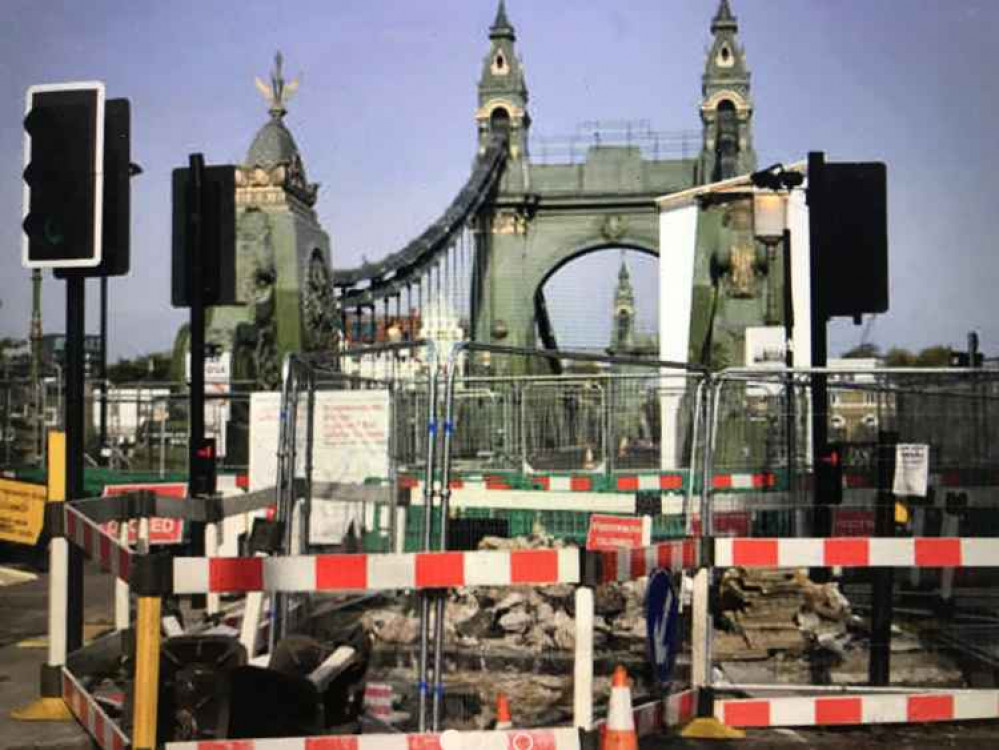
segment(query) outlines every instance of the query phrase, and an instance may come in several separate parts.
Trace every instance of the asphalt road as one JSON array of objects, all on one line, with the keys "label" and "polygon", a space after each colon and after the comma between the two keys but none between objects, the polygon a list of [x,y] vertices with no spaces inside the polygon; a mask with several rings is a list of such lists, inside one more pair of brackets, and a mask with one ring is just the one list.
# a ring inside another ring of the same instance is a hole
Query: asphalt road
[{"label": "asphalt road", "polygon": [[[75,722],[20,722],[10,718],[10,711],[30,703],[38,697],[40,666],[44,663],[47,653],[45,639],[47,627],[47,576],[43,575],[28,582],[17,582],[24,577],[16,574],[0,575],[0,597],[0,750],[81,750],[92,746],[88,736]],[[89,563],[85,567],[85,619],[87,632],[99,630],[102,626],[111,624],[113,617],[113,597],[109,578]]]}]

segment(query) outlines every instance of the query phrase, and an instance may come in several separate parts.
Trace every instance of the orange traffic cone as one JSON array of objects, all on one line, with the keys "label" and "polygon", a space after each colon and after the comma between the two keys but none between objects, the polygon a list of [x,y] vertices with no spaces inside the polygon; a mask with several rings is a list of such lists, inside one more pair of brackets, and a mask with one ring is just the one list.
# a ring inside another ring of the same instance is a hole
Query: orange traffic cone
[{"label": "orange traffic cone", "polygon": [[495,730],[503,730],[512,729],[513,727],[508,698],[503,692],[497,693],[496,710],[496,719]]},{"label": "orange traffic cone", "polygon": [[615,669],[612,680],[611,692],[606,727],[603,737],[602,750],[637,750],[637,736],[635,728],[631,696],[627,673],[624,667],[620,665]]}]

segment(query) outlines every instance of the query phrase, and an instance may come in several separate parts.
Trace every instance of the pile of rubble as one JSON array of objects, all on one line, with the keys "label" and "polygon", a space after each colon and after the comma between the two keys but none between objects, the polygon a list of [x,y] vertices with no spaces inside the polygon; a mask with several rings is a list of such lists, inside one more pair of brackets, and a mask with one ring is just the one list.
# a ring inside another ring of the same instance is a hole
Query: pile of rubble
[{"label": "pile of rubble", "polygon": [[[783,682],[805,684],[857,684],[866,682],[869,658],[869,623],[855,613],[837,583],[818,584],[812,581],[804,570],[752,570],[733,568],[723,574],[719,588],[719,613],[716,619],[713,655],[731,681],[743,683]],[[963,676],[958,666],[944,655],[923,649],[917,634],[895,627],[892,636],[892,683],[945,687],[963,687]]]},{"label": "pile of rubble", "polygon": [[[480,587],[457,589],[449,591],[445,622],[446,646],[471,649],[510,650],[535,654],[557,651],[571,652],[575,644],[574,607],[575,586],[555,585],[542,587]],[[644,609],[644,582],[603,585],[595,590],[594,648],[643,653],[646,628]],[[418,617],[414,599],[409,598],[395,606],[368,612],[362,621],[377,643],[407,645],[416,643],[419,636]],[[562,542],[544,534],[509,539],[486,536],[478,547],[484,550],[547,548],[565,546]]]},{"label": "pile of rubble", "polygon": [[[449,591],[445,619],[446,675],[451,705],[444,705],[449,715],[448,725],[460,728],[485,728],[491,719],[497,691],[516,697],[513,713],[519,726],[535,726],[568,721],[572,705],[573,650],[575,645],[575,587],[569,584],[538,587],[471,587]],[[594,648],[598,654],[631,663],[644,660],[646,629],[643,581],[599,586],[595,591]],[[419,640],[418,598],[409,594],[390,605],[367,611],[360,621],[374,639],[375,648],[389,654],[414,653]],[[565,543],[541,533],[512,539],[485,537],[478,549],[499,550],[565,547]],[[375,678],[401,686],[412,685],[412,665],[396,658],[396,667],[382,670]],[[594,695],[607,695],[610,677],[597,675],[594,682]]]}]

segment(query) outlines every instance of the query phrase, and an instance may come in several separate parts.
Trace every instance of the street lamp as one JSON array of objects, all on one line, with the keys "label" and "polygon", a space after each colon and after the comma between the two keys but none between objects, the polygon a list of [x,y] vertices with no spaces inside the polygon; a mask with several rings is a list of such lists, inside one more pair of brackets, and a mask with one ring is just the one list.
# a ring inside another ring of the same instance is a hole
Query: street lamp
[{"label": "street lamp", "polygon": [[[793,299],[791,255],[791,236],[787,221],[787,202],[790,191],[803,184],[803,174],[786,171],[782,165],[777,164],[750,176],[752,183],[757,188],[754,192],[754,233],[757,239],[767,247],[768,265],[771,274],[775,272],[777,245],[781,244],[783,248],[783,315],[785,347],[785,365],[788,370],[785,383],[786,403],[786,460],[788,487],[793,494],[795,487],[793,477],[796,448],[796,431],[794,377],[790,371],[794,365],[793,328]],[[775,284],[771,281],[767,308],[771,324],[777,320]]]}]

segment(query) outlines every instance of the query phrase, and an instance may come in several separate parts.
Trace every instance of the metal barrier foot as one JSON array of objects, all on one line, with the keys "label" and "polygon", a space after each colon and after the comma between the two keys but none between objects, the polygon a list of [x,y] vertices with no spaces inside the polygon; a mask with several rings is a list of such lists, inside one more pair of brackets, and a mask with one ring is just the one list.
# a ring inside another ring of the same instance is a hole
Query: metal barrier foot
[{"label": "metal barrier foot", "polygon": [[58,721],[63,722],[76,720],[62,698],[50,697],[40,698],[25,706],[13,709],[9,714],[10,718],[19,721]]}]

